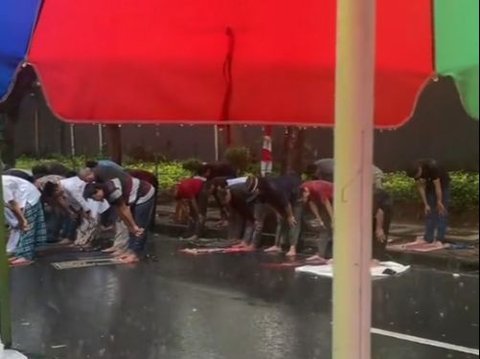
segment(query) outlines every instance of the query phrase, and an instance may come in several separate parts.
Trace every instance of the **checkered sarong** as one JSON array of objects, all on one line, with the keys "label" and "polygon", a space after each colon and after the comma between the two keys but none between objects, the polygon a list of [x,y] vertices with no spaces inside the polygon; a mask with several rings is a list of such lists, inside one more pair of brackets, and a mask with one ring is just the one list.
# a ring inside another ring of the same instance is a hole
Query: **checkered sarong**
[{"label": "checkered sarong", "polygon": [[43,209],[40,200],[38,203],[32,206],[28,204],[26,205],[24,215],[30,227],[28,231],[21,233],[15,252],[15,257],[22,257],[29,260],[33,260],[35,253],[35,249],[38,245],[47,242],[47,235]]}]

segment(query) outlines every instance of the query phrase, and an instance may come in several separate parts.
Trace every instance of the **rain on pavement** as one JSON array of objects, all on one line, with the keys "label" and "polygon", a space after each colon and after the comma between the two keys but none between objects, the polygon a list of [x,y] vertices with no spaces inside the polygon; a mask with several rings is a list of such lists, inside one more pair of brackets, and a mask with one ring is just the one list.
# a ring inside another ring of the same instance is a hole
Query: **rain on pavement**
[{"label": "rain on pavement", "polygon": [[[261,263],[278,260],[266,254],[216,254],[201,256],[186,256],[178,252],[181,244],[172,237],[156,236],[152,243],[153,260],[134,265],[112,265],[62,270],[55,269],[50,262],[81,258],[87,254],[60,253],[40,261],[31,267],[17,268],[12,273],[12,292],[14,347],[28,354],[29,358],[89,358],[256,359],[322,359],[331,357],[331,279],[296,273],[290,268],[276,269],[262,267]],[[373,328],[381,333],[372,335],[372,359],[478,358],[478,314],[478,273],[455,273],[438,271],[431,268],[415,267],[400,276],[377,280],[373,283]]]}]

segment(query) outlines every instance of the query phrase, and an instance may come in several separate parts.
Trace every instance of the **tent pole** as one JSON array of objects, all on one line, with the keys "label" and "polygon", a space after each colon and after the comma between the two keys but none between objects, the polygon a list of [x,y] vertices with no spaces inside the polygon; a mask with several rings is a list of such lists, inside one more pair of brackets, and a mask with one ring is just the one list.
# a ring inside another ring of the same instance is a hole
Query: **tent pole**
[{"label": "tent pole", "polygon": [[213,126],[214,132],[214,147],[215,157],[215,161],[219,161],[219,141],[218,126],[216,125]]},{"label": "tent pole", "polygon": [[71,144],[70,150],[71,148],[70,153],[73,158],[76,154],[75,141],[75,125],[71,124],[70,125],[70,146]]},{"label": "tent pole", "polygon": [[337,0],[337,52],[335,96],[335,127],[334,142],[335,163],[335,192],[334,196],[335,216],[334,272],[333,289],[333,359],[370,359],[371,295],[371,286],[370,267],[372,235],[372,193],[374,83],[375,19],[375,0]]},{"label": "tent pole", "polygon": [[[10,302],[10,292],[9,269],[6,251],[7,234],[5,227],[3,192],[2,178],[0,175],[0,338],[7,349],[12,345],[11,323]],[[0,164],[3,168],[3,165],[0,160]]]},{"label": "tent pole", "polygon": [[103,156],[103,131],[102,126],[100,123],[98,126],[98,149],[99,147],[98,153],[99,155]]}]

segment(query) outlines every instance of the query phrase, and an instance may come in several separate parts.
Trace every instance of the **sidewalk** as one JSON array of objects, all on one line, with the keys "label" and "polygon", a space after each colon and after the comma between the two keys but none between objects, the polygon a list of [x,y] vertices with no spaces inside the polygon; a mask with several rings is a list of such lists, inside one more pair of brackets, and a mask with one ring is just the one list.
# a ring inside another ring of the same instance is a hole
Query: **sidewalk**
[{"label": "sidewalk", "polygon": [[[402,223],[394,222],[391,227],[389,242],[387,250],[391,258],[404,264],[408,263],[413,264],[430,266],[441,269],[455,271],[478,271],[479,267],[479,232],[478,228],[450,228],[448,233],[447,240],[452,243],[458,244],[467,247],[466,249],[443,249],[425,253],[413,251],[396,251],[389,247],[394,244],[399,244],[408,242],[423,234],[423,228],[422,224]],[[174,205],[158,205],[157,212],[156,231],[160,233],[175,237],[185,236],[186,226],[178,224],[172,223],[171,217],[174,212]],[[215,223],[220,219],[218,209],[211,208],[207,214],[207,220],[204,237],[211,238],[226,238],[226,228],[215,228]],[[305,247],[315,247],[316,243],[315,238],[313,233],[306,230],[304,236],[304,241]],[[265,233],[265,241],[273,241],[273,235]]]}]

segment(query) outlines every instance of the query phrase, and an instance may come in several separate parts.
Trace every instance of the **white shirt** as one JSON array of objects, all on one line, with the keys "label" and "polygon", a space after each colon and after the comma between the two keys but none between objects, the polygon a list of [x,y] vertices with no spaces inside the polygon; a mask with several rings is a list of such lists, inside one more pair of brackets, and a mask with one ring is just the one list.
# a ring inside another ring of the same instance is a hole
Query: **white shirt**
[{"label": "white shirt", "polygon": [[82,209],[85,211],[89,210],[87,201],[84,197],[83,194],[86,183],[77,176],[74,177],[66,178],[59,181],[59,182],[64,191],[66,198],[68,202],[73,208],[77,210]]},{"label": "white shirt", "polygon": [[59,182],[65,193],[68,203],[74,208],[78,210],[81,209],[86,212],[91,211],[93,217],[97,215],[97,214],[102,213],[108,209],[109,205],[107,201],[97,202],[91,199],[86,200],[83,195],[86,183],[77,176],[69,178],[63,179]]},{"label": "white shirt", "polygon": [[2,175],[3,188],[4,196],[4,201],[7,205],[11,201],[16,201],[21,208],[25,208],[28,203],[32,207],[37,204],[40,200],[41,194],[39,190],[31,183],[23,179],[17,177],[6,175]]},{"label": "white shirt", "polygon": [[240,177],[231,179],[227,179],[226,182],[227,182],[227,186],[231,186],[237,184],[242,184],[247,182],[248,177],[244,176],[246,177]]}]

